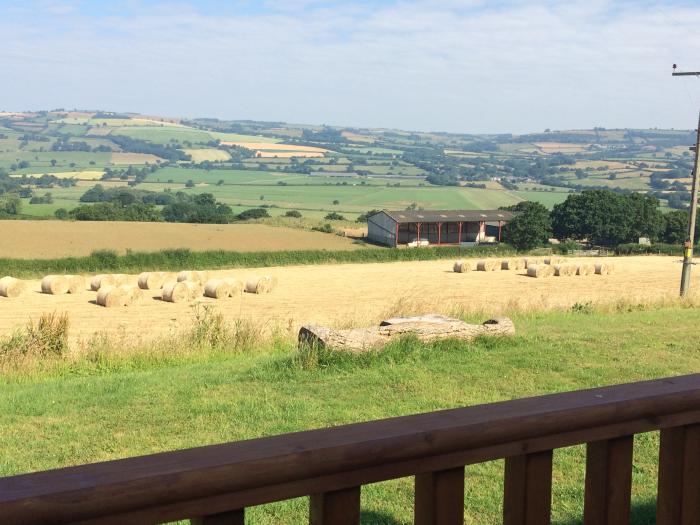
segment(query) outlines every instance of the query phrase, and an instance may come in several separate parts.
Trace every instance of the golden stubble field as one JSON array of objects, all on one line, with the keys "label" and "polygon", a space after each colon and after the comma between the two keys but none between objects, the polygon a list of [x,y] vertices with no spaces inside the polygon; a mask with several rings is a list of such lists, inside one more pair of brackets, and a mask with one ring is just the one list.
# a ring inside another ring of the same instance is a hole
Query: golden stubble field
[{"label": "golden stubble field", "polygon": [[338,236],[298,229],[258,224],[201,224],[82,221],[77,222],[61,221],[2,221],[3,241],[0,245],[0,257],[13,258],[53,258],[89,255],[93,250],[108,249],[123,253],[128,249],[136,251],[152,251],[186,247],[194,251],[212,250],[249,251],[269,251],[326,249],[331,250],[357,249],[358,245],[352,244],[352,240]]},{"label": "golden stubble field", "polygon": [[[265,327],[294,335],[302,324],[311,322],[340,327],[371,325],[386,317],[399,314],[472,312],[486,317],[514,310],[523,311],[568,307],[576,303],[644,303],[673,298],[677,295],[680,265],[676,257],[647,256],[605,259],[615,264],[616,272],[608,276],[529,278],[522,272],[509,271],[452,273],[452,261],[442,261],[278,267],[211,272],[213,276],[236,276],[241,278],[266,274],[278,278],[278,287],[268,295],[245,294],[241,297],[224,300],[200,299],[193,303],[170,304],[160,300],[160,291],[148,291],[144,304],[127,308],[105,309],[94,304],[95,291],[75,295],[51,296],[39,293],[39,280],[31,281],[31,291],[23,297],[12,299],[0,298],[0,335],[4,336],[45,312],[67,312],[71,321],[71,336],[86,340],[96,333],[118,333],[129,338],[145,339],[161,337],[187,328],[193,320],[195,304],[210,304],[228,320],[245,319]],[[693,287],[697,290],[700,285],[700,273],[694,272]]]}]

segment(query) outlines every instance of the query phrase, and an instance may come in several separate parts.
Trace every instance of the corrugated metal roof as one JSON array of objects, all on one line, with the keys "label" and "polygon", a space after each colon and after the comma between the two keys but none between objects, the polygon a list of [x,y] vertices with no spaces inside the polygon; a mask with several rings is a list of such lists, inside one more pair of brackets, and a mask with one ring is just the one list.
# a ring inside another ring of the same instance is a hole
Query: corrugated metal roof
[{"label": "corrugated metal roof", "polygon": [[382,210],[398,223],[412,223],[421,222],[425,223],[448,222],[477,222],[481,221],[490,222],[507,221],[514,217],[515,213],[501,210],[425,210],[403,211],[396,211]]}]

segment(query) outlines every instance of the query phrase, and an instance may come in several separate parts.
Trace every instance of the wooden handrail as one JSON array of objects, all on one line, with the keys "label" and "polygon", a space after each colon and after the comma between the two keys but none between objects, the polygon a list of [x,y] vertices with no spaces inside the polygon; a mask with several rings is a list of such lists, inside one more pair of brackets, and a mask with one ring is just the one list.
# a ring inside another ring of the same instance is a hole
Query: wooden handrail
[{"label": "wooden handrail", "polygon": [[[661,429],[672,429],[662,435],[662,443],[674,443],[662,449],[660,495],[670,516],[686,503],[669,493],[695,480],[698,471],[685,472],[683,464],[695,465],[698,448],[680,446],[697,436],[696,424],[700,423],[700,374],[522,399],[230,443],[8,477],[0,479],[0,516],[3,524],[77,523],[155,523],[195,517],[198,523],[243,523],[243,508],[311,494],[314,523],[334,523],[333,510],[357,507],[359,517],[359,488],[365,484],[412,475],[417,475],[416,522],[439,523],[437,516],[446,509],[445,494],[454,502],[459,473],[465,465],[506,457],[505,523],[543,523],[541,517],[549,512],[539,491],[540,504],[526,487],[549,476],[551,484],[551,450],[561,447],[589,443],[589,452],[587,488],[586,511],[591,523],[615,523],[599,516],[620,516],[607,508],[621,503],[606,503],[607,492],[599,487],[627,485],[611,475],[611,466],[631,464],[631,435]],[[674,446],[685,451],[679,465]],[[517,521],[528,512],[537,518]],[[463,507],[463,475],[461,489],[459,509]],[[217,522],[212,516],[229,516]]]}]

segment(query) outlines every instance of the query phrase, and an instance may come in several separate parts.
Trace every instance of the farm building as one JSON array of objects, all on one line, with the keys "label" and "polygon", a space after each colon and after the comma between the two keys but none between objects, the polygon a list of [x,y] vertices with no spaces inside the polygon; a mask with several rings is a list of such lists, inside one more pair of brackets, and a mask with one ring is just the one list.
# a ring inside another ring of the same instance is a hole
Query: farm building
[{"label": "farm building", "polygon": [[514,216],[512,212],[497,210],[464,210],[434,211],[425,210],[411,211],[391,211],[383,210],[368,217],[368,241],[389,246],[407,245],[411,246],[428,244],[443,245],[471,244],[482,242],[500,242],[502,226]]}]

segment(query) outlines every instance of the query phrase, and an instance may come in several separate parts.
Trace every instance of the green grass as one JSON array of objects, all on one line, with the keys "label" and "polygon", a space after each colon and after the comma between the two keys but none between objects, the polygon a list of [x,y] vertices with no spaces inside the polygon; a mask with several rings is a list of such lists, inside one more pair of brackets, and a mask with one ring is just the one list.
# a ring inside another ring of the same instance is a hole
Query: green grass
[{"label": "green grass", "polygon": [[117,271],[127,273],[139,273],[143,271],[177,271],[188,266],[203,269],[280,266],[328,263],[361,263],[388,262],[414,260],[432,260],[462,256],[467,257],[483,255],[501,255],[513,253],[513,249],[505,245],[463,248],[457,247],[436,247],[416,249],[383,249],[371,248],[343,251],[314,250],[298,251],[260,252],[210,251],[195,252],[185,249],[164,250],[156,252],[132,252],[122,256],[110,251],[97,251],[89,256],[54,259],[18,259],[0,258],[0,274],[21,277],[37,277],[52,273],[80,273],[110,271]]},{"label": "green grass", "polygon": [[[480,340],[470,344],[449,341],[427,346],[408,340],[394,344],[382,353],[356,358],[326,355],[302,368],[291,343],[287,340],[245,351],[222,348],[185,353],[146,350],[132,355],[95,351],[84,358],[61,360],[47,364],[42,371],[5,373],[0,398],[0,474],[5,475],[308,429],[603,385],[694,372],[700,365],[695,339],[686,337],[700,323],[700,310],[674,307],[659,309],[648,307],[584,313],[555,312],[513,316],[519,334],[512,339]],[[553,524],[581,523],[585,457],[583,446],[557,450],[554,457]],[[502,460],[466,467],[465,523],[501,524]],[[363,523],[411,524],[413,483],[411,477],[363,487]],[[658,435],[654,433],[636,436],[633,478],[633,524],[653,524]],[[303,523],[308,520],[306,497],[291,501],[249,509],[248,520],[259,525]]]}]

